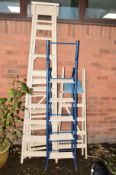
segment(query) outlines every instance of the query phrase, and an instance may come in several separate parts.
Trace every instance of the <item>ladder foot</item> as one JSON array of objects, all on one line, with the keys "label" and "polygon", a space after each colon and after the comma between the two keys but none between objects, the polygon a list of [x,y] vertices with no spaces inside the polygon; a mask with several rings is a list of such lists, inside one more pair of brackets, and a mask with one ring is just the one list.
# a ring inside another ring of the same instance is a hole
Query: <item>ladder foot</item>
[{"label": "ladder foot", "polygon": [[48,158],[46,158],[45,169],[46,172],[48,169]]}]

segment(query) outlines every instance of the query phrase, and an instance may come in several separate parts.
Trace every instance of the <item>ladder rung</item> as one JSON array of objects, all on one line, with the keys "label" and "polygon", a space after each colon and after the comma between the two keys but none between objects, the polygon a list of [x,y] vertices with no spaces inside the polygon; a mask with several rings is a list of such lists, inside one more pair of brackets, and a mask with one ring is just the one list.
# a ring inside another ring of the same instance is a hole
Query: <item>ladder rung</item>
[{"label": "ladder rung", "polygon": [[66,140],[64,141],[73,140],[73,135],[69,133],[61,133],[59,134],[51,134],[50,136],[50,140],[53,141],[61,141],[59,140],[63,141]]},{"label": "ladder rung", "polygon": [[34,78],[33,80],[32,78],[32,83],[33,85],[40,84],[46,84],[46,79],[44,78]]},{"label": "ladder rung", "polygon": [[29,128],[33,131],[34,130],[46,130],[46,125],[42,125],[40,124],[38,125],[31,125],[31,128]]},{"label": "ladder rung", "polygon": [[44,119],[46,118],[46,115],[31,115],[30,118],[33,119],[41,119],[39,118]]},{"label": "ladder rung", "polygon": [[[32,19],[32,22],[36,22],[39,23],[37,22],[41,23],[45,23],[52,24],[52,21],[48,20],[38,20]],[[36,23],[36,25],[37,25],[37,24]],[[39,24],[38,23],[38,25],[39,25]]]},{"label": "ladder rung", "polygon": [[60,79],[53,78],[49,81],[51,82],[62,83],[74,83],[73,79],[69,78],[71,79],[64,79],[60,78],[62,79],[58,78]]},{"label": "ladder rung", "polygon": [[[46,87],[44,86],[40,86],[42,87],[33,87],[33,93],[34,91],[37,92],[35,91],[41,92],[46,92]],[[40,94],[34,94],[31,96],[36,96],[37,95],[38,96]],[[44,93],[42,93],[42,94],[43,94]],[[46,96],[46,93],[45,94]]]},{"label": "ladder rung", "polygon": [[42,70],[37,71],[39,70],[33,70],[32,76],[33,74],[33,76],[46,77],[46,71]]},{"label": "ladder rung", "polygon": [[37,143],[41,143],[41,145],[44,143],[46,143],[46,136],[25,136],[25,141],[29,141],[30,143],[33,142]]},{"label": "ladder rung", "polygon": [[[58,147],[60,149],[71,149],[72,145],[71,147],[71,143],[60,143]],[[86,148],[86,144],[80,143],[77,142],[77,143],[76,147],[79,148]]]},{"label": "ladder rung", "polygon": [[[31,54],[31,56],[33,60],[37,58],[46,58],[46,54]],[[52,58],[51,54],[50,57],[51,58]]]},{"label": "ladder rung", "polygon": [[37,25],[36,28],[36,30],[43,30],[52,31],[53,29],[52,25]]},{"label": "ladder rung", "polygon": [[45,109],[46,109],[46,104],[30,104],[29,108],[38,109],[38,108]]},{"label": "ladder rung", "polygon": [[31,56],[33,59],[38,58],[46,58],[46,54],[31,54]]},{"label": "ladder rung", "polygon": [[30,120],[26,122],[26,124],[33,125],[46,125],[46,120]]},{"label": "ladder rung", "polygon": [[33,19],[32,22],[34,22],[45,23],[52,24],[52,21],[48,20],[37,20]]},{"label": "ladder rung", "polygon": [[38,150],[40,151],[26,151],[24,152],[24,156],[29,157],[46,157],[46,151],[40,150],[42,151]]},{"label": "ladder rung", "polygon": [[70,122],[74,121],[72,116],[51,116],[50,119],[51,122],[57,122],[70,121]]},{"label": "ladder rung", "polygon": [[41,97],[46,95],[45,90],[44,92],[44,88],[42,92],[42,90],[38,91],[41,92],[41,96],[40,94],[34,94],[30,96],[32,97]]},{"label": "ladder rung", "polygon": [[50,159],[61,159],[70,158],[74,158],[73,153],[71,152],[51,152],[50,155]]},{"label": "ladder rung", "polygon": [[32,38],[32,40],[43,40],[47,41],[48,40],[52,40],[52,38],[50,37],[35,37],[37,38]]},{"label": "ladder rung", "polygon": [[70,101],[70,103],[75,101],[71,98],[52,98],[51,97],[50,102],[62,102],[69,103]]},{"label": "ladder rung", "polygon": [[46,109],[40,109],[42,108],[38,109],[31,109],[30,112],[32,114],[42,114],[46,113]]}]

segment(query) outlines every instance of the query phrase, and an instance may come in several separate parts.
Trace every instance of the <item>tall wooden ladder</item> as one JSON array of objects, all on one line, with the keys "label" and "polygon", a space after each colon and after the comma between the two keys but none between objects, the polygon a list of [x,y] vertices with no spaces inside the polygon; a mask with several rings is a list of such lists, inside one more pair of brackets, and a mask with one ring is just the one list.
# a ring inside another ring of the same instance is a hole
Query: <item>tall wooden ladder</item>
[{"label": "tall wooden ladder", "polygon": [[[76,157],[77,139],[77,117],[78,119],[77,112],[77,86],[78,78],[77,80],[78,66],[78,60],[79,42],[78,41],[74,43],[68,43],[52,42],[48,41],[47,44],[47,68],[46,77],[47,81],[46,100],[46,139],[47,146],[46,159],[46,171],[48,167],[48,160],[51,159],[61,159],[70,158],[74,160],[75,169],[77,169]],[[54,78],[52,75],[52,70],[50,58],[51,50],[51,46],[53,45],[57,45],[60,44],[66,45],[68,44],[75,45],[76,49],[75,56],[75,64],[72,73],[72,77],[70,78]],[[52,87],[54,83],[61,84],[67,83],[71,83],[71,84],[73,88],[71,93],[71,97],[69,99],[68,97],[60,98],[59,97],[55,98],[52,92]],[[53,113],[52,107],[54,102],[58,103],[59,104],[64,102],[67,103],[71,103],[71,114],[63,113],[59,114],[57,111],[57,113]],[[53,126],[54,121],[56,123],[57,121],[57,127],[59,122],[70,122],[71,124],[71,128],[67,131],[58,130],[58,126],[56,131],[55,132]],[[60,144],[64,143],[64,148],[59,149],[59,142]],[[55,150],[53,144],[54,142],[58,144],[56,148]],[[72,146],[69,148],[67,148],[67,144],[69,144]]]},{"label": "tall wooden ladder", "polygon": [[[58,4],[52,3],[45,3],[33,2],[32,5],[32,24],[31,35],[30,46],[29,61],[28,68],[27,85],[32,88],[33,88],[33,94],[31,95],[27,95],[26,97],[26,101],[25,103],[28,110],[25,111],[24,121],[23,132],[22,144],[21,163],[23,163],[23,160],[28,157],[30,158],[33,157],[45,157],[46,155],[46,133],[45,135],[46,127],[46,44],[45,44],[47,39],[53,42],[56,42],[56,21],[58,13]],[[52,52],[50,56],[50,57],[52,64],[53,69],[52,70],[53,77],[57,76],[56,46],[54,45],[52,48]],[[53,92],[55,98],[57,95],[57,89],[55,83],[53,87]],[[54,113],[57,109],[56,102],[53,106]]]}]

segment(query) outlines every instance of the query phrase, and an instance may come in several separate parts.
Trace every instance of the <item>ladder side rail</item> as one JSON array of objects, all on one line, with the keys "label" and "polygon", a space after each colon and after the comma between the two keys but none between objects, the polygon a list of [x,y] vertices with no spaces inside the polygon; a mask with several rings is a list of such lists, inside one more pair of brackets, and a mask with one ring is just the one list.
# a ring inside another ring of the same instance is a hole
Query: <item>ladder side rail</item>
[{"label": "ladder side rail", "polygon": [[[75,158],[74,156],[75,160],[75,164],[76,164],[76,159],[77,161],[76,157],[76,153],[77,141],[78,138],[77,137],[77,116],[78,118],[77,113],[77,103],[78,103],[77,99],[78,101],[77,96],[77,88],[78,74],[78,63],[79,49],[79,43],[80,42],[76,41],[76,47],[75,60],[74,75],[74,101],[75,99],[74,106],[74,117],[75,121],[74,126],[74,139],[75,137],[74,142],[74,154]],[[75,165],[75,167],[77,170],[77,165]]]},{"label": "ladder side rail", "polygon": [[49,76],[50,62],[49,56],[50,54],[50,43],[48,40],[46,43],[46,163],[45,168],[47,171],[49,156],[49,90],[50,92],[49,87],[49,82],[50,76],[49,78],[50,74]]},{"label": "ladder side rail", "polygon": [[83,144],[85,144],[85,157],[87,160],[87,123],[86,108],[86,72],[84,67],[83,66],[82,73],[82,84],[84,91],[84,93],[82,95],[83,107],[84,105],[83,110],[82,116],[83,115],[82,117],[84,118],[84,122],[83,123],[82,128],[85,132],[85,135],[83,139],[84,139],[83,142],[84,140]]},{"label": "ladder side rail", "polygon": [[[51,44],[52,48],[52,54],[51,52],[52,58],[52,78],[57,78],[57,45],[55,44]],[[57,12],[55,9],[54,13],[55,13],[52,17],[52,24],[53,22],[52,29],[52,42],[56,42],[57,40],[57,24],[56,20]],[[51,98],[57,98],[57,82],[53,82],[55,83],[52,83],[52,95],[53,97]],[[58,112],[58,104],[59,103],[55,102],[51,104],[53,105],[52,109],[52,113],[53,113],[57,114]],[[55,122],[53,124],[52,122],[52,127],[53,131],[58,131],[58,124],[59,123]],[[57,143],[52,143],[52,146],[54,150],[58,149],[58,143],[56,142]],[[56,163],[58,162],[58,159],[55,159]]]},{"label": "ladder side rail", "polygon": [[[21,163],[23,163],[24,155],[25,150],[26,152],[26,147],[28,146],[28,142],[26,146],[25,137],[30,134],[31,134],[30,127],[26,125],[27,120],[30,118],[29,111],[28,113],[26,109],[24,112],[24,119],[23,134],[22,144],[21,157]],[[32,20],[31,33],[31,40],[30,47],[29,58],[29,62],[27,76],[27,84],[30,88],[31,87],[32,79],[32,72],[30,72],[30,68],[31,70],[33,66],[31,56],[32,49],[34,52],[34,45],[36,45],[32,42],[32,38],[34,33],[34,29],[33,25],[35,25],[35,24]],[[29,108],[29,105],[31,101],[31,98],[29,94],[27,94],[25,100],[25,104],[26,108]],[[34,17],[35,16],[31,17],[34,18]],[[31,82],[30,80],[31,77]]]}]

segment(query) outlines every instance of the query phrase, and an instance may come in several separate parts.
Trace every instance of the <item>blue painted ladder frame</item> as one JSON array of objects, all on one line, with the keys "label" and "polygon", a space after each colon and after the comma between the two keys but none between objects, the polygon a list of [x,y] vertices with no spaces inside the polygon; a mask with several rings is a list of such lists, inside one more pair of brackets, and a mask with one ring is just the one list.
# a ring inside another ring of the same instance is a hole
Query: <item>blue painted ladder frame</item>
[{"label": "blue painted ladder frame", "polygon": [[51,72],[52,70],[50,66],[50,45],[53,44],[73,45],[76,45],[75,60],[75,64],[73,69],[72,78],[74,82],[74,88],[72,96],[74,101],[72,104],[72,112],[74,121],[73,126],[73,133],[74,141],[72,141],[72,148],[74,159],[75,170],[76,169],[77,169],[76,151],[77,141],[77,91],[78,73],[78,65],[79,47],[79,41],[73,42],[53,42],[47,41],[46,44],[46,162],[45,167],[46,171],[48,167],[48,162],[50,155],[51,149],[50,140],[50,132],[51,128],[49,120],[50,119],[51,111],[50,97],[51,95],[51,88],[50,79],[52,78],[51,76]]}]

